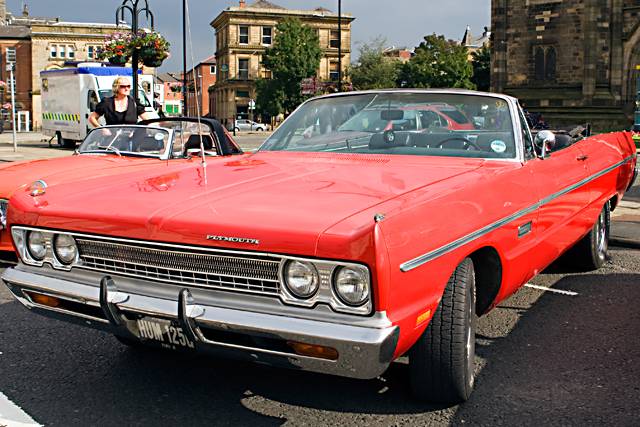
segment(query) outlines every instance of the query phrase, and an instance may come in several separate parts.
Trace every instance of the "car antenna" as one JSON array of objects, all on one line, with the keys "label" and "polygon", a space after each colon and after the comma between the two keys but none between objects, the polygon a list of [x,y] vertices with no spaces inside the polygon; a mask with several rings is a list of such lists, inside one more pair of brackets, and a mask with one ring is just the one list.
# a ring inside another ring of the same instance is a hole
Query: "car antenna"
[{"label": "car antenna", "polygon": [[[197,95],[198,93],[197,80],[195,73],[195,61],[193,55],[193,51],[191,31],[190,20],[189,5],[189,1],[185,0],[185,11],[187,24],[187,28],[189,36],[189,41],[190,53],[192,65],[192,70],[194,86],[196,106],[196,117],[198,124],[198,131],[200,143],[201,165],[206,168],[206,160],[202,131],[200,103]],[[206,169],[205,169],[205,185],[206,183]],[[186,90],[185,93],[186,96]]]}]

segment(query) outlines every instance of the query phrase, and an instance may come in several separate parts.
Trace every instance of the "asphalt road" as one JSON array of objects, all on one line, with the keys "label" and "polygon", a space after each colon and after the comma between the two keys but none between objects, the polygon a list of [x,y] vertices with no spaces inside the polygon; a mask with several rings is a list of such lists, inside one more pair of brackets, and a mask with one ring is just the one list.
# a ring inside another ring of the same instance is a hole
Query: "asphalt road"
[{"label": "asphalt road", "polygon": [[395,362],[381,378],[367,381],[346,379],[318,374],[290,371],[220,359],[126,348],[107,334],[31,314],[10,297],[4,285],[0,291],[0,391],[37,421],[48,426],[129,425],[256,425],[464,425],[582,425],[587,424],[636,425],[640,416],[638,397],[640,390],[640,340],[636,337],[640,328],[640,249],[612,248],[612,259],[600,272],[567,273],[570,268],[560,265],[532,280],[531,284],[578,293],[572,296],[525,287],[481,320],[477,340],[477,388],[468,403],[453,407],[423,405],[412,400],[407,387],[408,370],[405,361]]}]

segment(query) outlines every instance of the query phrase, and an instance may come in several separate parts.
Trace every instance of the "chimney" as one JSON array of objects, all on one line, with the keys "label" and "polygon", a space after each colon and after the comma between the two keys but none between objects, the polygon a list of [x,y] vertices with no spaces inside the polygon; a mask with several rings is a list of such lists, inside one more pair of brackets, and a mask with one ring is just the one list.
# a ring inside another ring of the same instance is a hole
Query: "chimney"
[{"label": "chimney", "polygon": [[246,6],[246,1],[244,0],[239,0],[239,7],[241,8],[245,8]]}]

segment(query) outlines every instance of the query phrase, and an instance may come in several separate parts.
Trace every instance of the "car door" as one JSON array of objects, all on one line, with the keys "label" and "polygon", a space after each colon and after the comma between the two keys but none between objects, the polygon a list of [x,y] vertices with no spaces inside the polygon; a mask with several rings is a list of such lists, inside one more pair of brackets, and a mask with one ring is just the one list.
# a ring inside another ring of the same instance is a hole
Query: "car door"
[{"label": "car door", "polygon": [[538,215],[536,230],[536,250],[532,255],[532,261],[535,275],[583,236],[585,228],[585,210],[591,199],[590,190],[584,183],[589,173],[585,160],[585,155],[578,145],[571,144],[549,154],[543,159],[539,157],[532,158],[528,161],[532,169],[532,184],[539,200]]}]

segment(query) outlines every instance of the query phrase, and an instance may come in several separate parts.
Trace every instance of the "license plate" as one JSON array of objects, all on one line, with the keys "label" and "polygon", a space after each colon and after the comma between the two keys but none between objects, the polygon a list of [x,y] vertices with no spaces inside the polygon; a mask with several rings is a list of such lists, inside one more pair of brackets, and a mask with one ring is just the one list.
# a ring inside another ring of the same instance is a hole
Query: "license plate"
[{"label": "license plate", "polygon": [[184,332],[182,328],[174,322],[168,320],[148,317],[143,317],[136,320],[138,331],[138,336],[143,340],[148,340],[156,342],[167,348],[194,348],[194,344]]}]

